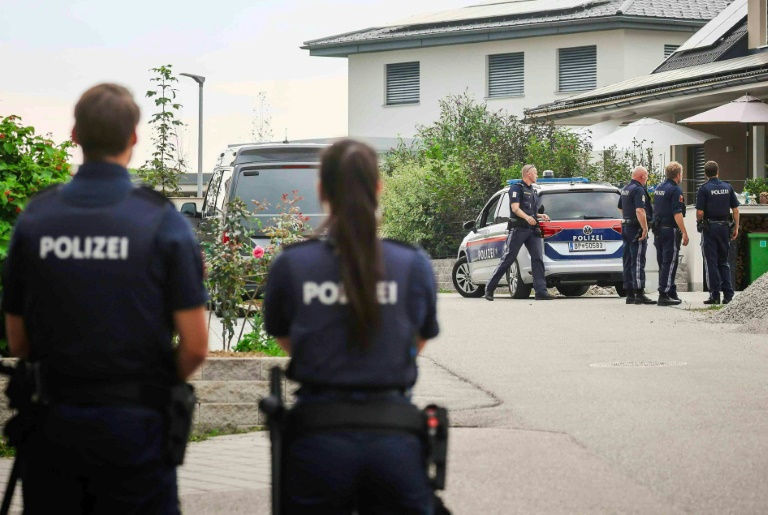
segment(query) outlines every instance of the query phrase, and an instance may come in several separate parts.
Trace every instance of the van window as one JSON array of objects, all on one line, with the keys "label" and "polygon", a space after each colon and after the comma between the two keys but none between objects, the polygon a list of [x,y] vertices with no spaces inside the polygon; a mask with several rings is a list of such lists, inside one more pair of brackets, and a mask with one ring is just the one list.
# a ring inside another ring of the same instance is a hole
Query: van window
[{"label": "van window", "polygon": [[316,167],[308,168],[288,168],[277,167],[273,168],[255,168],[242,170],[238,176],[234,196],[243,200],[249,210],[254,210],[253,200],[270,204],[267,209],[256,214],[262,219],[262,223],[265,227],[278,211],[278,206],[284,193],[290,198],[294,190],[298,190],[297,196],[305,197],[297,203],[304,215],[318,215],[323,213],[317,194],[318,171]]},{"label": "van window", "polygon": [[320,159],[320,155],[322,148],[313,148],[256,148],[240,151],[235,160],[235,164],[254,163],[269,163],[273,162],[286,163],[317,163]]},{"label": "van window", "polygon": [[205,217],[214,216],[216,212],[216,203],[215,201],[221,184],[222,172],[221,170],[216,170],[209,182],[204,203],[203,212]]}]

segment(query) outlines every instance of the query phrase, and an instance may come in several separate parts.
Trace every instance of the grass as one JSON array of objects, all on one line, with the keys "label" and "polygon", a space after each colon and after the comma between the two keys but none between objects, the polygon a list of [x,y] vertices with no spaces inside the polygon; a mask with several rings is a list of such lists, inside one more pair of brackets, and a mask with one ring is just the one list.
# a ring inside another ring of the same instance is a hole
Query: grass
[{"label": "grass", "polygon": [[721,304],[719,305],[713,305],[701,308],[690,308],[687,310],[694,312],[707,312],[718,311],[724,308],[725,306]]},{"label": "grass", "polygon": [[223,430],[215,429],[195,434],[190,435],[188,442],[202,442],[214,437],[248,433],[261,431],[264,429],[258,428],[251,428],[249,429],[241,429]]},{"label": "grass", "polygon": [[16,452],[15,448],[9,446],[6,438],[2,438],[0,441],[0,458],[11,458],[15,457]]}]

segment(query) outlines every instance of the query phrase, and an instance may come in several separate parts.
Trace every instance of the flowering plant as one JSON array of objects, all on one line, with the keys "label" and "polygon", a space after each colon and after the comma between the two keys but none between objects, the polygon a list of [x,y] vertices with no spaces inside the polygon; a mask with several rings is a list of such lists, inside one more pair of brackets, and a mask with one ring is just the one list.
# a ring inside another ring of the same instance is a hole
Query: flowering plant
[{"label": "flowering plant", "polygon": [[[258,315],[261,306],[255,301],[263,289],[271,262],[286,244],[302,240],[311,229],[307,223],[309,218],[302,214],[297,203],[302,200],[297,191],[293,191],[291,195],[284,194],[276,206],[276,215],[263,228],[257,213],[265,211],[269,207],[267,203],[254,201],[255,209],[249,212],[242,200],[236,199],[229,203],[223,216],[214,218],[201,225],[203,245],[205,252],[208,273],[207,286],[210,293],[213,310],[221,319],[224,330],[225,349],[229,350],[234,337],[238,318],[244,316],[246,321],[260,335],[246,334],[248,342],[269,342],[261,335],[263,323]],[[261,232],[269,238],[268,246],[254,245],[251,240],[254,232]],[[234,350],[259,350],[245,349],[254,345],[236,345]],[[237,341],[242,338],[246,323],[242,325]]]}]

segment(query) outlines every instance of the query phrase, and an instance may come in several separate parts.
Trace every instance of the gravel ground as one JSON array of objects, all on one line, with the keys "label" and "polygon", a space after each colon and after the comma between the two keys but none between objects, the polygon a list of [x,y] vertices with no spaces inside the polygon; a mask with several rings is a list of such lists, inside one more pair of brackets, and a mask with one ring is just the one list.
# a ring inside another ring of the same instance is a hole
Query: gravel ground
[{"label": "gravel ground", "polygon": [[768,332],[768,274],[764,274],[742,292],[734,298],[732,302],[712,315],[710,319],[712,322],[719,323],[746,324],[748,331],[763,333]]}]

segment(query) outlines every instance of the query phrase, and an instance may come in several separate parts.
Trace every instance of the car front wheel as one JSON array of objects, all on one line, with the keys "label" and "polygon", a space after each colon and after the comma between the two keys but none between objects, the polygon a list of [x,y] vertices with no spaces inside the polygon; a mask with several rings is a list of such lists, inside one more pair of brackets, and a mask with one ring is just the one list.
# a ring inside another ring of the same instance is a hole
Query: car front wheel
[{"label": "car front wheel", "polygon": [[452,270],[452,281],[454,286],[458,293],[467,298],[478,298],[483,296],[485,292],[485,285],[477,285],[472,282],[470,278],[469,270],[466,256],[461,256],[455,263]]}]

